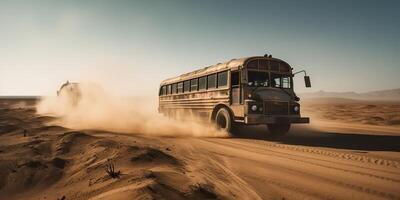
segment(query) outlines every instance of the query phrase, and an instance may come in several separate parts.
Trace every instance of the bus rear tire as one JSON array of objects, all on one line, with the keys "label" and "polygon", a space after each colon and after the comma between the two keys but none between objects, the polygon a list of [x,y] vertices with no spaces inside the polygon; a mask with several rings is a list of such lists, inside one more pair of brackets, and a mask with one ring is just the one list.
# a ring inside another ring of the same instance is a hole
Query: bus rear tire
[{"label": "bus rear tire", "polygon": [[215,116],[215,123],[217,126],[217,128],[225,131],[229,133],[233,130],[233,121],[230,112],[225,108],[220,108],[217,112]]},{"label": "bus rear tire", "polygon": [[268,124],[268,129],[271,135],[282,135],[286,134],[289,130],[291,126],[291,124],[290,123],[284,124]]}]

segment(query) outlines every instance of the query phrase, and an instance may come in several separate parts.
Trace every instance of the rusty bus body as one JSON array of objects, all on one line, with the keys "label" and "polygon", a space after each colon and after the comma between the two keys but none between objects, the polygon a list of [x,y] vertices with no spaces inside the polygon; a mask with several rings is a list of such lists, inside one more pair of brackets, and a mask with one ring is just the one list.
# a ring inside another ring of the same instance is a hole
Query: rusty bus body
[{"label": "rusty bus body", "polygon": [[[267,55],[234,59],[224,63],[221,63],[165,80],[160,84],[159,97],[159,112],[169,116],[175,116],[179,113],[194,113],[216,122],[219,127],[230,132],[236,124],[244,124],[249,125],[264,124],[268,125],[270,132],[280,134],[287,132],[293,123],[309,123],[309,118],[301,117],[300,112],[299,98],[296,95],[293,89],[293,80],[294,74],[290,65],[284,61]],[[310,81],[308,76],[305,76],[306,87],[310,87]]]}]

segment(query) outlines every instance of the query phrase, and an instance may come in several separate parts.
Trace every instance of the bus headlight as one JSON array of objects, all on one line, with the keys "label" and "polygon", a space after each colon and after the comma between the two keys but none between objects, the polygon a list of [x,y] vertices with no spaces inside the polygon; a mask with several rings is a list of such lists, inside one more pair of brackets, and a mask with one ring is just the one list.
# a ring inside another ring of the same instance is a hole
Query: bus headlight
[{"label": "bus headlight", "polygon": [[296,113],[299,112],[299,105],[298,107],[297,105],[293,107],[293,111]]},{"label": "bus headlight", "polygon": [[263,113],[263,105],[260,103],[254,102],[250,102],[248,105],[248,109],[247,107],[249,114],[259,114]]}]

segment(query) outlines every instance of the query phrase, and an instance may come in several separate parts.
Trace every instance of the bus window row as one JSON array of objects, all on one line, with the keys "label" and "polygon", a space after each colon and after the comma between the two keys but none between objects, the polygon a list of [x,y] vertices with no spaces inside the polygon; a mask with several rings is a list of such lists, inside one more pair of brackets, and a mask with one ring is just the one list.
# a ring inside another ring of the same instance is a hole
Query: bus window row
[{"label": "bus window row", "polygon": [[160,89],[160,96],[168,95],[173,94],[178,94],[191,92],[198,91],[202,91],[206,90],[226,87],[228,84],[228,75],[227,71],[223,71],[223,72],[216,73],[189,80],[162,86]]}]

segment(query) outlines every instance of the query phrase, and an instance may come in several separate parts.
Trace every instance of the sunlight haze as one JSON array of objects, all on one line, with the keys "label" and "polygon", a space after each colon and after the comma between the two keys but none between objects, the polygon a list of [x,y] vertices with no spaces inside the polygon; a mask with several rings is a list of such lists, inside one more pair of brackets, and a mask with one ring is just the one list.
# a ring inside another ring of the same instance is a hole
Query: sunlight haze
[{"label": "sunlight haze", "polygon": [[235,58],[258,55],[271,54],[286,61],[297,71],[305,69],[311,77],[313,84],[312,89],[306,89],[301,77],[296,77],[296,92],[327,91],[351,91],[362,92],[400,87],[398,79],[400,72],[400,15],[397,9],[400,5],[398,1],[334,1],[235,1],[0,1],[0,95],[54,95],[59,86],[66,81],[89,81],[98,82],[122,95],[135,95],[139,92],[148,95],[157,95],[159,83],[164,79]]}]

